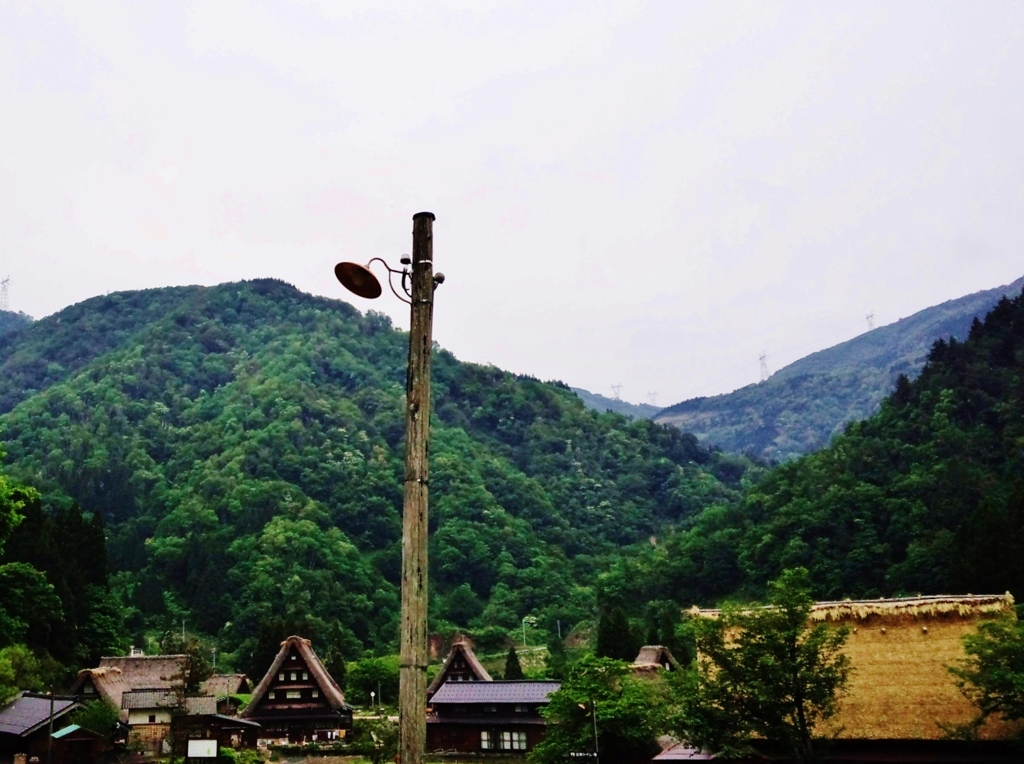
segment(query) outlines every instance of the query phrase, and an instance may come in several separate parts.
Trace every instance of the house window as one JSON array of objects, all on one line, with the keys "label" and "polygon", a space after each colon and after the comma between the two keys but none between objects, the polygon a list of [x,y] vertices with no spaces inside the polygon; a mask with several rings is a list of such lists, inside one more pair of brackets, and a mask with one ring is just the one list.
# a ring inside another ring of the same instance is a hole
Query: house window
[{"label": "house window", "polygon": [[320,697],[319,696],[319,691],[315,689],[312,692],[311,697],[316,698]]},{"label": "house window", "polygon": [[290,677],[291,681],[296,681],[298,677],[298,673],[296,672],[291,672]]},{"label": "house window", "polygon": [[503,731],[501,734],[501,748],[504,750],[526,750],[526,733],[519,731]]},{"label": "house window", "polygon": [[278,676],[278,680],[280,681],[284,681],[285,679],[285,674],[284,672],[280,672]]},{"label": "house window", "polygon": [[481,749],[486,750],[491,750],[494,748],[494,744],[492,736],[490,732],[485,730],[480,732],[481,738]]},{"label": "house window", "polygon": [[517,713],[527,713],[527,706],[520,704],[515,705],[514,710]]},{"label": "house window", "polygon": [[302,679],[304,680],[308,680],[308,672],[304,672],[306,671],[302,672]]},{"label": "house window", "polygon": [[83,685],[83,692],[86,694],[94,694],[95,690],[94,686],[90,684]]},{"label": "house window", "polygon": [[277,697],[277,693],[276,691],[272,691],[271,693],[270,691],[270,696],[272,699],[276,699]]},{"label": "house window", "polygon": [[496,705],[487,705],[486,707],[486,711],[490,713],[496,713],[498,709]]},{"label": "house window", "polygon": [[151,724],[155,724],[156,722],[156,715],[152,714],[148,717],[150,725]]},{"label": "house window", "polygon": [[286,699],[297,699],[301,698],[301,691],[297,690],[290,690],[286,692]]}]

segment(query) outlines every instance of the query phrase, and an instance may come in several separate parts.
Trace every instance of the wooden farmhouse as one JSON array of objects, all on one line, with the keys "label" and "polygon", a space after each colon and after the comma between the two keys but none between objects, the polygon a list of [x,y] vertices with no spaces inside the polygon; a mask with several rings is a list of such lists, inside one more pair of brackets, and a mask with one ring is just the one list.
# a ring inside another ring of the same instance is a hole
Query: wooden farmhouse
[{"label": "wooden farmhouse", "polygon": [[187,656],[182,655],[149,656],[134,655],[119,657],[101,657],[99,667],[80,671],[70,693],[79,697],[84,701],[101,699],[120,710],[122,721],[129,722],[128,710],[123,704],[124,693],[142,690],[170,690],[176,686],[180,686]]},{"label": "wooden farmhouse", "polygon": [[[45,757],[49,744],[50,713],[52,708],[54,723],[53,730],[59,730],[68,726],[68,717],[81,706],[73,697],[54,696],[52,703],[49,695],[29,692],[24,692],[0,709],[0,764],[12,764],[16,756],[21,755],[20,760],[30,757]],[[62,759],[70,740],[60,746]]]},{"label": "wooden farmhouse", "polygon": [[474,753],[528,753],[544,738],[546,723],[539,710],[547,705],[550,694],[559,689],[560,681],[507,680],[461,681],[446,681],[434,693],[427,709],[427,750],[437,752]]},{"label": "wooden farmhouse", "polygon": [[291,743],[321,742],[342,738],[352,727],[352,707],[346,703],[341,689],[327,671],[307,640],[297,636],[292,636],[285,640],[266,674],[254,690],[251,701],[242,713],[242,717],[261,724],[260,740],[265,743]]},{"label": "wooden farmhouse", "polygon": [[492,681],[492,678],[476,657],[469,642],[462,636],[456,638],[439,672],[428,686],[426,691],[428,702],[445,682]]},{"label": "wooden farmhouse", "polygon": [[[848,626],[851,633],[843,651],[850,659],[853,670],[838,713],[823,736],[835,738],[829,745],[829,759],[839,761],[1003,762],[1020,760],[1020,754],[1005,742],[1021,729],[1000,719],[991,719],[981,728],[979,742],[947,740],[943,728],[967,723],[976,716],[976,708],[961,694],[947,668],[965,658],[963,636],[974,632],[983,620],[1013,615],[1013,597],[1008,595],[927,596],[907,598],[815,603],[810,613],[812,621]],[[692,609],[691,616],[716,617],[719,611]],[[695,753],[679,745],[675,751],[680,759]],[[655,760],[679,760],[667,751]]]}]

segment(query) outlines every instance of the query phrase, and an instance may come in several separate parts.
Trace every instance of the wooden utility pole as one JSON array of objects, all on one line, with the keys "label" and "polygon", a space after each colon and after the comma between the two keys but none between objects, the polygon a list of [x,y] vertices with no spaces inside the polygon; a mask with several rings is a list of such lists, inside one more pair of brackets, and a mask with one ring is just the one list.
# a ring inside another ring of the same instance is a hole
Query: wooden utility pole
[{"label": "wooden utility pole", "polygon": [[411,289],[411,318],[407,380],[407,404],[403,531],[401,644],[400,667],[400,764],[421,764],[424,758],[426,731],[427,612],[428,586],[427,534],[428,530],[428,446],[429,440],[433,294],[434,290],[432,226],[435,216],[429,212],[420,212],[413,216],[413,235]]}]

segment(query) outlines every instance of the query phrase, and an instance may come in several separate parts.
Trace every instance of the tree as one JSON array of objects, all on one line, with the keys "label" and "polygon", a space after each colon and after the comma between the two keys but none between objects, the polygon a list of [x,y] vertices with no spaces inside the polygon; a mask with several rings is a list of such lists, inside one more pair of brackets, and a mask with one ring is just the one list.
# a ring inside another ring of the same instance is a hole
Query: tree
[{"label": "tree", "polygon": [[536,764],[551,764],[594,751],[596,742],[601,761],[616,762],[648,762],[659,749],[656,739],[664,730],[667,702],[664,684],[636,678],[626,662],[605,658],[587,656],[574,665],[559,690],[550,696],[549,703],[541,712],[551,724],[548,734],[530,755],[530,761]]},{"label": "tree", "polygon": [[563,639],[556,634],[553,634],[547,643],[546,672],[548,676],[554,679],[564,680],[568,676],[569,663],[568,654]]},{"label": "tree", "polygon": [[639,646],[632,632],[625,610],[617,604],[610,604],[601,608],[597,630],[595,654],[600,657],[604,657],[626,661],[631,661],[636,658]]},{"label": "tree", "polygon": [[812,761],[814,754],[813,740],[820,724],[833,717],[851,671],[849,659],[841,652],[849,631],[823,624],[809,625],[811,601],[808,570],[796,567],[769,584],[769,605],[765,607],[725,607],[717,618],[697,618],[694,625],[698,655],[697,666],[682,689],[679,713],[675,723],[678,733],[690,743],[726,756],[749,752],[751,740],[756,737],[784,749],[798,762]]},{"label": "tree", "polygon": [[112,739],[115,728],[119,719],[119,712],[113,705],[101,699],[96,699],[86,703],[71,716],[71,723],[75,724],[104,736],[108,742]]},{"label": "tree", "polygon": [[504,674],[503,676],[505,680],[521,680],[525,678],[518,656],[515,649],[514,645],[510,645],[505,664]]},{"label": "tree", "polygon": [[1024,719],[1024,624],[1012,618],[1003,618],[998,620],[981,623],[977,632],[964,637],[964,647],[968,657],[950,669],[963,693],[979,710],[978,718],[964,727],[949,732],[971,735],[991,714],[999,714],[1008,720]]}]

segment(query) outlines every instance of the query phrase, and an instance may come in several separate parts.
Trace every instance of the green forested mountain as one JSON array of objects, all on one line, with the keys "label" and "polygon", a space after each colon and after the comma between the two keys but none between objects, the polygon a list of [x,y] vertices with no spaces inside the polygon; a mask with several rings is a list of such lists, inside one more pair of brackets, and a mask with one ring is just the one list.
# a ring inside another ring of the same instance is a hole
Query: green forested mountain
[{"label": "green forested mountain", "polygon": [[783,461],[821,448],[849,422],[869,417],[892,390],[900,374],[913,378],[919,373],[935,340],[955,337],[964,340],[973,320],[986,314],[1004,296],[1017,295],[1024,286],[1023,277],[1009,285],[948,301],[801,359],[775,373],[763,383],[750,385],[725,395],[687,400],[665,409],[653,416],[656,421],[675,425],[698,436],[703,445],[714,445],[735,453],[744,452],[762,458]]},{"label": "green forested mountain", "polygon": [[0,335],[29,325],[33,321],[30,317],[22,313],[0,310]]},{"label": "green forested mountain", "polygon": [[[97,297],[0,337],[0,442],[8,452],[5,472],[69,507],[72,501],[105,525],[111,585],[128,606],[133,629],[181,624],[219,638],[239,668],[262,671],[261,654],[289,632],[311,636],[328,660],[391,648],[397,635],[400,518],[407,338],[378,313],[361,314],[346,303],[306,295],[281,282],[266,280],[208,288],[170,288]],[[618,548],[665,532],[715,503],[737,499],[748,465],[740,459],[711,454],[675,428],[587,410],[568,388],[458,361],[444,350],[435,353],[431,493],[432,616],[435,626],[512,629],[529,613],[553,631],[556,619],[568,625],[593,616],[593,583]]]},{"label": "green forested mountain", "polygon": [[602,581],[605,596],[624,603],[670,598],[680,603],[710,604],[725,596],[762,595],[765,584],[785,569],[803,565],[811,571],[818,597],[833,598],[969,592],[1024,593],[1024,297],[1001,300],[984,321],[973,321],[966,341],[939,341],[934,345],[922,373],[914,382],[899,376],[894,392],[871,419],[849,425],[827,448],[788,463],[772,471],[736,504],[706,509],[689,522],[689,527],[622,561]]},{"label": "green forested mountain", "polygon": [[647,404],[634,404],[620,399],[612,398],[580,388],[571,388],[587,407],[597,411],[612,411],[633,418],[644,418],[653,419],[661,410],[658,406]]}]

